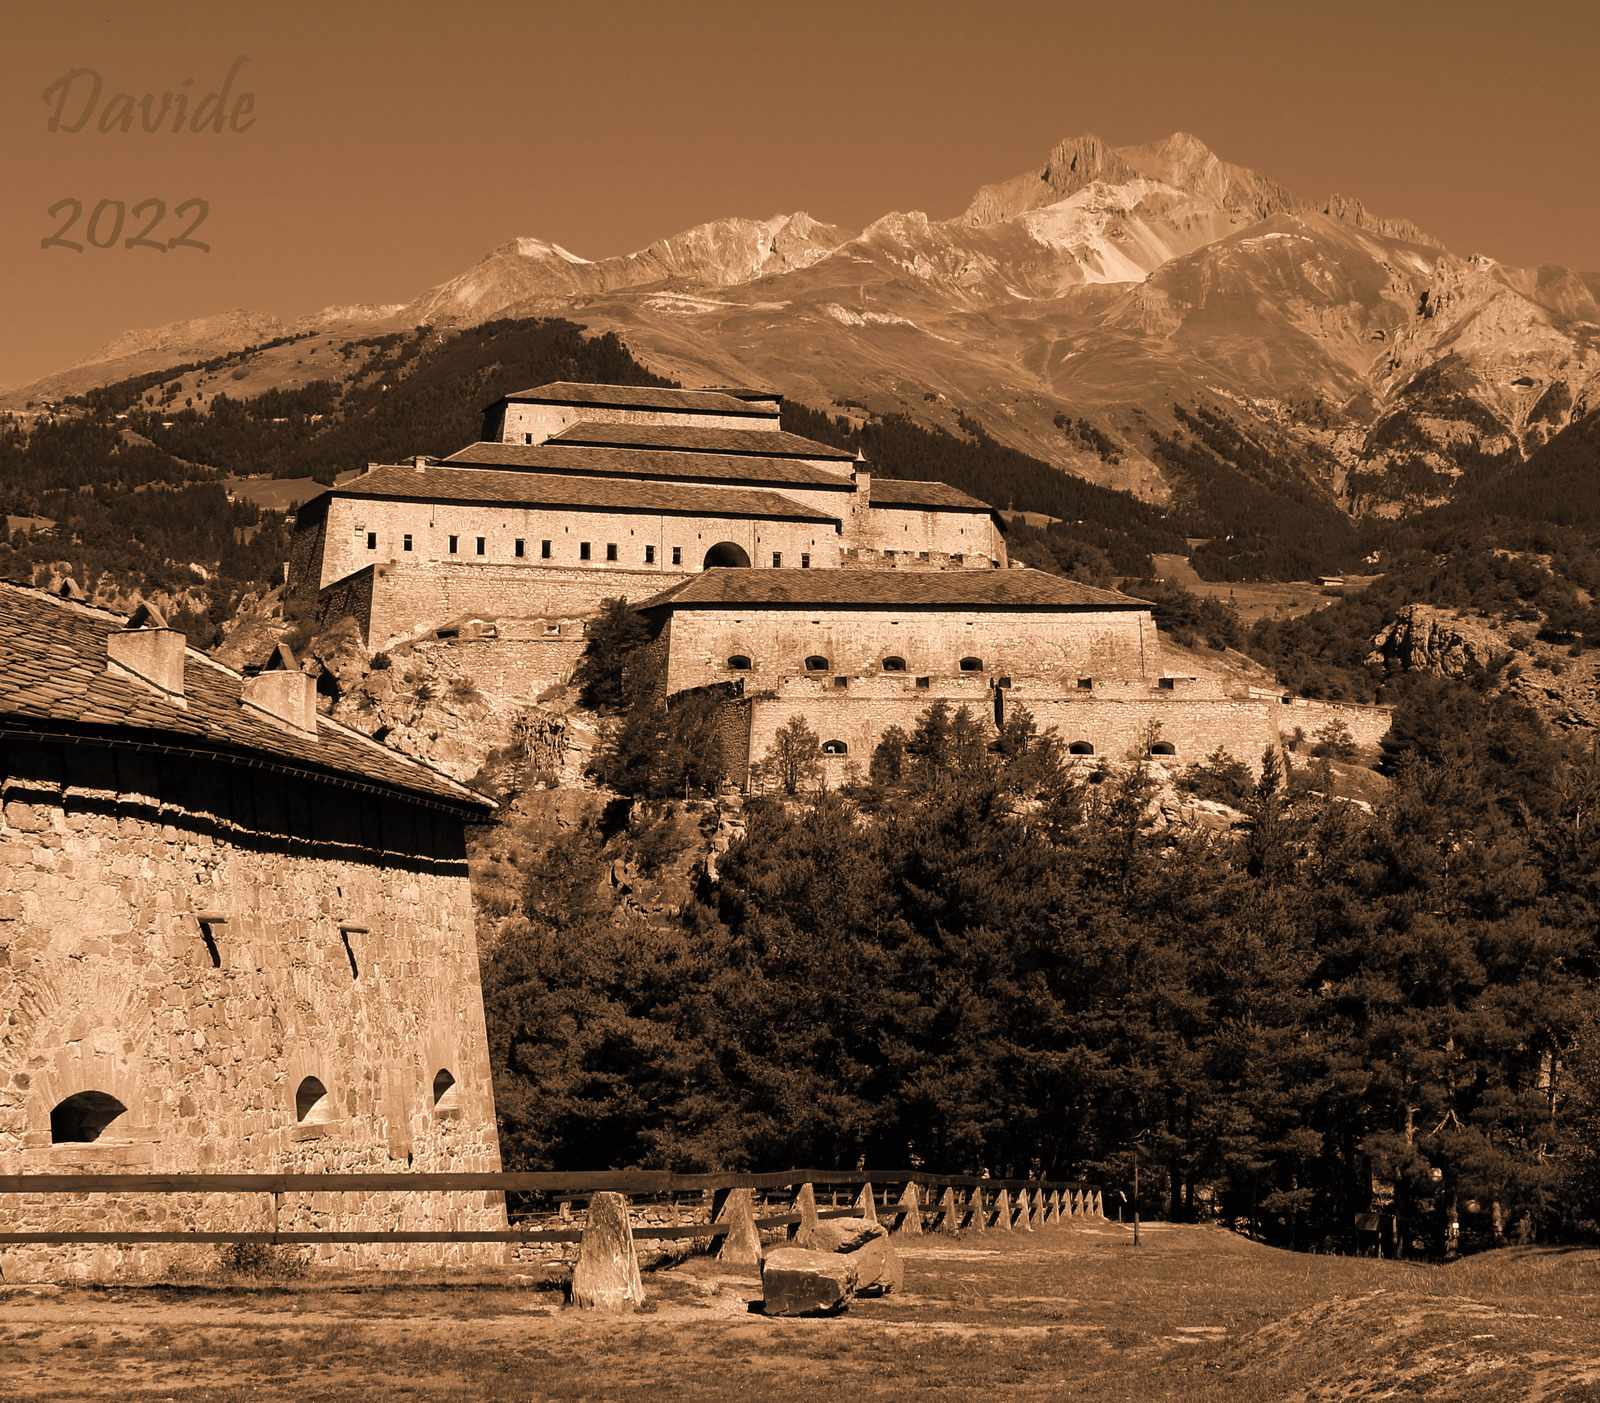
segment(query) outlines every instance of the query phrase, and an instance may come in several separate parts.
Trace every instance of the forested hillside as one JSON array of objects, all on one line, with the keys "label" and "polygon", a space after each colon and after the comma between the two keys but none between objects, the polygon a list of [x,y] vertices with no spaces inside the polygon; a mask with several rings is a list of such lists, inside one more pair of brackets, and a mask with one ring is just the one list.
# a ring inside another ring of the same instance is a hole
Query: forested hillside
[{"label": "forested hillside", "polygon": [[1136,1140],[1144,1156],[1145,1209],[1184,1218],[1222,1212],[1281,1245],[1352,1249],[1356,1214],[1398,1212],[1410,1252],[1447,1250],[1454,1216],[1483,1241],[1518,1231],[1557,1239],[1594,1228],[1600,1107],[1600,760],[1593,749],[1557,747],[1527,710],[1444,681],[1402,706],[1391,750],[1393,797],[1374,814],[1333,798],[1314,762],[1286,783],[1274,759],[1242,800],[1243,827],[1224,837],[1156,823],[1147,769],[1115,760],[1088,777],[1019,713],[995,745],[964,715],[933,707],[912,734],[886,739],[851,791],[764,798],[746,804],[744,833],[681,912],[646,909],[618,895],[616,872],[664,860],[683,797],[621,802],[521,855],[503,886],[510,910],[484,972],[507,1167],[573,1169],[598,1164],[730,1169],[794,1162],[934,1164],[971,1173],[1085,1175],[1129,1186]]}]

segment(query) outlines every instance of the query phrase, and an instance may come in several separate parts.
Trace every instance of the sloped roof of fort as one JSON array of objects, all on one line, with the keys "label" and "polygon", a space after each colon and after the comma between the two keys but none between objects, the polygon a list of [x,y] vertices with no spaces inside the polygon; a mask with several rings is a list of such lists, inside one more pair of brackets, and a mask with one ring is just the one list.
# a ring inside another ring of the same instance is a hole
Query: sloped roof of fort
[{"label": "sloped roof of fort", "polygon": [[767,419],[775,416],[777,410],[753,405],[746,400],[718,391],[557,381],[505,395],[504,401],[541,403],[563,405],[590,405],[607,408],[729,415]]},{"label": "sloped roof of fort", "polygon": [[429,766],[319,715],[315,739],[293,733],[241,705],[242,676],[192,647],[185,651],[183,707],[133,678],[107,671],[107,637],[127,624],[122,616],[15,584],[0,581],[0,734],[21,730],[135,743],[255,764],[264,762],[311,778],[418,798],[481,818],[496,806],[492,801]]},{"label": "sloped roof of fort", "polygon": [[315,501],[336,497],[378,498],[436,503],[473,503],[610,512],[792,520],[837,523],[838,519],[772,491],[636,479],[611,479],[593,476],[549,474],[464,467],[386,465],[330,489]]},{"label": "sloped roof of fort", "polygon": [[[449,466],[501,466],[518,470],[635,478],[660,477],[752,484],[773,484],[850,490],[853,484],[849,475],[800,458],[762,458],[712,453],[670,451],[648,448],[581,446],[554,440],[545,444],[529,445],[488,442],[474,443],[442,460]],[[760,437],[775,437],[769,434],[751,434]]]},{"label": "sloped roof of fort", "polygon": [[883,478],[873,477],[869,493],[869,504],[874,507],[901,507],[928,510],[951,510],[986,513],[993,511],[990,505],[942,482]]},{"label": "sloped roof of fort", "polygon": [[681,607],[789,607],[1108,610],[1151,609],[1149,602],[1033,569],[920,571],[727,568],[710,568],[639,603],[638,609],[673,609]]},{"label": "sloped roof of fort", "polygon": [[855,454],[782,430],[736,428],[696,425],[654,425],[580,421],[550,438],[549,443],[659,449],[695,453],[738,455],[773,458],[807,458],[851,463]]}]

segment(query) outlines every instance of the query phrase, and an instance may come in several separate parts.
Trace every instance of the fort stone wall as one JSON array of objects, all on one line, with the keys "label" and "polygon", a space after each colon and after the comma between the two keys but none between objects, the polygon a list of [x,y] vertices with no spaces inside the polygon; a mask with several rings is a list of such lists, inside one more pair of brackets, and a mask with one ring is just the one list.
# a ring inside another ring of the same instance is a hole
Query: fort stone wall
[{"label": "fort stone wall", "polygon": [[[895,674],[946,676],[961,672],[964,658],[979,665],[973,670],[986,676],[1023,672],[1053,679],[1062,687],[1075,687],[1081,677],[1150,678],[1159,669],[1159,643],[1148,610],[1067,610],[931,609],[908,605],[903,608],[679,608],[669,623],[669,661],[664,685],[669,693],[744,676],[749,690],[765,690],[785,678],[806,674],[808,657],[826,665],[811,669],[826,676],[867,677],[885,672],[884,659],[899,659],[905,666]],[[730,667],[730,659],[749,659],[749,668]]]},{"label": "fort stone wall", "polygon": [[[317,785],[254,767],[166,760],[140,750],[6,739],[0,751],[0,1172],[498,1171],[496,1126],[461,818],[414,803]],[[265,1195],[5,1197],[0,1210],[17,1231],[271,1227]],[[505,1225],[498,1194],[285,1194],[278,1223],[283,1230],[493,1229]],[[0,1270],[8,1281],[142,1274],[214,1261],[212,1246],[0,1247]],[[498,1245],[323,1246],[306,1250],[330,1265],[455,1266],[501,1259]],[[113,1098],[125,1108],[94,1140],[66,1138],[87,1092]]]},{"label": "fort stone wall", "polygon": [[992,568],[992,560],[1005,561],[1004,544],[987,511],[973,512],[873,505],[861,515],[851,544],[864,549],[894,553],[899,558],[961,557],[963,563],[977,568]]},{"label": "fort stone wall", "polygon": [[540,444],[580,422],[660,426],[745,429],[777,431],[780,426],[779,415],[764,410],[747,414],[676,411],[664,409],[625,409],[586,404],[548,404],[510,401],[490,428],[503,443]]},{"label": "fort stone wall", "polygon": [[798,567],[806,556],[814,568],[836,568],[841,535],[834,525],[826,522],[529,508],[492,504],[432,503],[379,498],[335,498],[327,503],[319,589],[368,565],[405,561],[486,565],[519,562],[605,571],[701,569],[710,548],[727,542],[743,550],[752,566],[769,567],[778,556],[785,565]]}]

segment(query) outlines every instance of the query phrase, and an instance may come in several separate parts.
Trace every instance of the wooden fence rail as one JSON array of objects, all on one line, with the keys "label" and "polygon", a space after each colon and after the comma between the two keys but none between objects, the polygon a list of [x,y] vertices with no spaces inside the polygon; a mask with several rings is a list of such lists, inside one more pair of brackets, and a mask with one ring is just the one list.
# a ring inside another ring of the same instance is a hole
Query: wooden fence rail
[{"label": "wooden fence rail", "polygon": [[[512,1194],[536,1193],[575,1203],[603,1190],[632,1196],[700,1192],[793,1189],[798,1197],[805,1187],[858,1188],[862,1193],[853,1206],[811,1209],[819,1219],[853,1216],[862,1211],[869,1191],[873,1210],[895,1220],[906,1218],[905,1195],[877,1202],[875,1185],[891,1185],[946,1190],[943,1203],[912,1194],[919,1231],[924,1212],[949,1231],[967,1220],[982,1228],[991,1209],[1006,1213],[1008,1228],[1012,1202],[1023,1203],[1022,1213],[1046,1214],[1041,1205],[1054,1201],[1056,1217],[1101,1212],[1101,1193],[1080,1182],[934,1174],[918,1170],[860,1170],[793,1169],[773,1172],[688,1174],[649,1170],[513,1173],[57,1174],[0,1175],[0,1226],[5,1218],[4,1195],[169,1194],[259,1193],[271,1196],[273,1229],[248,1231],[144,1230],[0,1232],[0,1245],[263,1243],[285,1245],[447,1243],[578,1243],[585,1231],[578,1227],[491,1230],[281,1231],[276,1227],[283,1194],[356,1192],[401,1193],[496,1191]],[[730,1233],[726,1222],[642,1225],[637,1235],[653,1239],[717,1239]],[[756,1228],[769,1230],[799,1225],[806,1215],[799,1209],[754,1218]],[[968,1189],[966,1205],[955,1204],[954,1189]]]}]

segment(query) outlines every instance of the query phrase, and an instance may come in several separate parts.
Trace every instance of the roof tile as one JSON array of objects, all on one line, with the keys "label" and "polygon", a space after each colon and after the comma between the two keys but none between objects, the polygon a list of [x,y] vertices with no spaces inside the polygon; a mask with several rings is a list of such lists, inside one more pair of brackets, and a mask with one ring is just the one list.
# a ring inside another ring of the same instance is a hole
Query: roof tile
[{"label": "roof tile", "polygon": [[639,609],[743,606],[900,608],[904,607],[1095,610],[1149,610],[1149,602],[1033,569],[920,571],[906,570],[832,570],[711,568],[640,603]]}]

